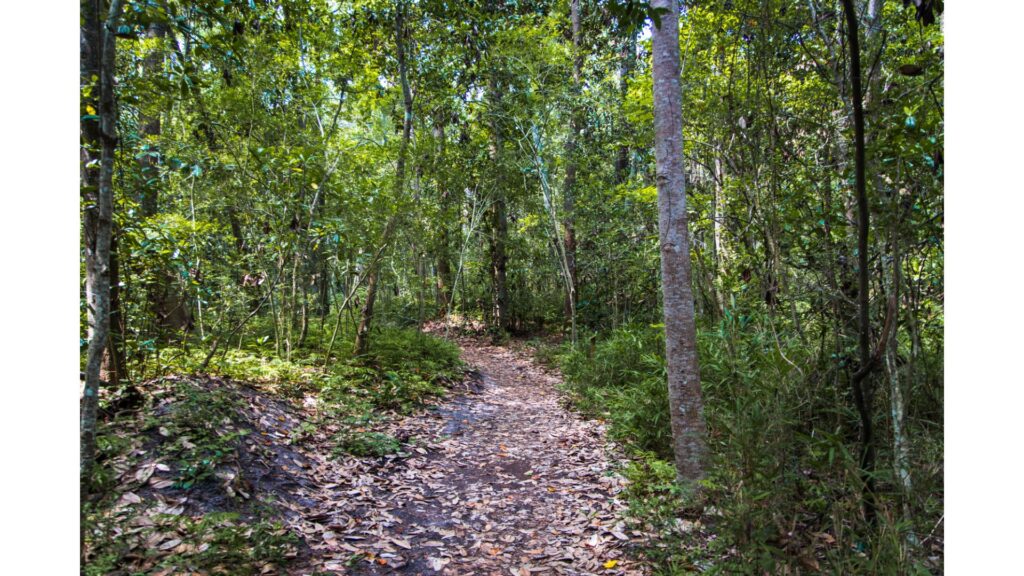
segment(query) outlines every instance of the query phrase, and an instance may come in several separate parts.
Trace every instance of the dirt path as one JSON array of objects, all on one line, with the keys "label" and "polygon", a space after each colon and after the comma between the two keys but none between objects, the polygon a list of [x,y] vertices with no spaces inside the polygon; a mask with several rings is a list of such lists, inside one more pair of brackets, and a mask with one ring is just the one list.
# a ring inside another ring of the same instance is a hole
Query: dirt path
[{"label": "dirt path", "polygon": [[475,340],[462,339],[463,358],[479,375],[475,388],[427,412],[396,423],[387,432],[407,441],[405,456],[372,459],[363,458],[325,459],[323,454],[310,453],[319,488],[299,490],[300,512],[292,526],[304,531],[313,550],[310,569],[345,574],[527,575],[532,574],[643,574],[636,564],[625,558],[632,538],[618,516],[624,504],[616,498],[624,481],[612,472],[602,423],[581,419],[560,406],[556,377],[535,365],[524,352],[486,345]]}]

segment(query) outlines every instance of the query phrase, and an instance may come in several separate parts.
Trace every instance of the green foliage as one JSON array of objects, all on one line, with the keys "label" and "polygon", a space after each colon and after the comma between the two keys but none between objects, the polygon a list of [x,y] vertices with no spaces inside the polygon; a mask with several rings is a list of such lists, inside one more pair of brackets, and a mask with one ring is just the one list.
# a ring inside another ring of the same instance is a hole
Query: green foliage
[{"label": "green foliage", "polygon": [[651,452],[665,459],[671,459],[672,451],[667,392],[665,384],[664,341],[662,331],[648,326],[634,325],[621,328],[611,333],[608,338],[596,342],[591,350],[586,344],[565,356],[562,366],[567,388],[579,408],[585,413],[611,422],[610,436],[637,450]]},{"label": "green foliage", "polygon": [[[120,516],[103,515],[90,510],[85,514],[83,527],[90,559],[83,567],[84,574],[91,576],[106,575],[137,566],[139,570],[124,573],[203,573],[260,574],[265,566],[283,566],[294,553],[299,539],[277,523],[261,520],[244,520],[236,513],[211,513],[195,518],[162,514],[150,515],[146,522],[138,522],[142,515]],[[179,540],[170,555],[164,555],[140,545],[141,541],[151,537],[160,543]],[[113,537],[127,532],[129,537]]]},{"label": "green foliage", "polygon": [[353,431],[344,431],[335,436],[334,441],[336,443],[335,454],[344,453],[361,457],[381,457],[399,452],[401,445],[397,439],[387,434],[357,429]]},{"label": "green foliage", "polygon": [[[795,366],[814,366],[814,351],[797,340],[777,341],[767,318],[755,309],[744,315],[734,308],[715,326],[699,329],[698,338],[711,458],[700,504],[686,500],[674,482],[662,332],[660,328],[634,325],[620,328],[560,356],[566,387],[578,410],[610,422],[610,436],[623,442],[632,458],[622,472],[631,481],[626,493],[632,517],[660,535],[647,552],[665,574],[686,573],[698,565],[714,565],[713,573],[772,573],[799,568],[814,559],[836,573],[882,573],[919,570],[921,563],[910,555],[906,535],[910,527],[899,518],[900,501],[894,492],[882,495],[883,514],[875,528],[864,525],[860,513],[860,482],[855,437],[840,432],[857,419],[849,409],[842,409],[844,390],[808,382],[819,381],[828,373],[807,374]],[[718,539],[702,553],[689,535],[677,529],[678,518],[694,505],[709,507]],[[932,500],[921,512],[933,519],[940,504]],[[893,481],[885,471],[879,471],[883,483]],[[923,446],[942,449],[930,438]]]},{"label": "green foliage", "polygon": [[177,487],[189,489],[197,483],[212,477],[220,463],[235,454],[238,440],[247,434],[248,430],[236,428],[241,401],[227,390],[219,388],[205,388],[190,381],[184,380],[177,383],[172,392],[173,398],[167,418],[150,420],[150,430],[156,429],[157,434],[168,437],[168,441],[161,444],[161,451],[176,458],[178,465]]},{"label": "green foliage", "polygon": [[[461,378],[462,373],[458,347],[449,342],[413,329],[398,329],[386,328],[374,335],[373,346],[368,355],[354,360],[360,365],[373,368],[373,383],[367,387],[368,392],[367,400],[378,409],[407,413],[431,399],[442,396],[445,391],[445,385]],[[364,378],[369,373],[362,371]]]},{"label": "green foliage", "polygon": [[[293,401],[316,399],[323,414],[357,430],[385,413],[404,414],[437,399],[462,372],[454,346],[413,330],[446,311],[468,322],[482,321],[497,343],[516,333],[567,333],[564,273],[557,248],[571,221],[576,241],[576,324],[583,336],[575,349],[542,346],[539,354],[564,368],[567,390],[581,411],[610,423],[610,433],[648,468],[632,471],[643,516],[668,516],[680,505],[661,479],[671,455],[662,335],[649,325],[662,321],[650,42],[638,24],[662,17],[645,2],[582,3],[581,36],[573,43],[566,3],[512,2],[483,7],[441,2],[407,2],[408,77],[415,92],[405,183],[396,181],[403,108],[391,2],[168,2],[130,3],[116,62],[119,147],[114,166],[116,262],[120,315],[112,342],[126,353],[125,386],[174,373],[203,371],[253,383]],[[878,24],[863,29],[871,183],[871,333],[880,334],[889,295],[899,293],[895,339],[912,455],[915,493],[902,496],[891,472],[888,375],[876,372],[881,518],[874,529],[858,518],[857,429],[847,378],[856,365],[855,246],[851,232],[850,84],[838,5],[777,0],[711,0],[689,6],[680,19],[687,196],[695,308],[711,457],[707,492],[720,512],[722,570],[793,572],[809,550],[833,573],[912,572],[921,552],[905,550],[905,528],[928,534],[943,507],[944,37],[917,6],[886,2]],[[185,486],[207,477],[237,441],[230,401],[213,390],[183,389],[168,422],[154,420],[151,434],[167,427]],[[371,266],[380,274],[369,354],[350,357]],[[497,241],[507,250],[508,326],[494,323]],[[122,457],[132,443],[112,433],[99,434],[100,460]],[[698,559],[666,547],[661,566],[682,572]],[[835,543],[779,541],[794,525],[799,533],[831,535]],[[499,203],[509,227],[504,238],[497,229]],[[163,35],[143,36],[152,22],[163,24]],[[109,489],[112,481],[100,467],[97,487]],[[82,82],[83,98],[95,91],[95,77]],[[96,119],[96,107],[83,100],[84,118]]]}]

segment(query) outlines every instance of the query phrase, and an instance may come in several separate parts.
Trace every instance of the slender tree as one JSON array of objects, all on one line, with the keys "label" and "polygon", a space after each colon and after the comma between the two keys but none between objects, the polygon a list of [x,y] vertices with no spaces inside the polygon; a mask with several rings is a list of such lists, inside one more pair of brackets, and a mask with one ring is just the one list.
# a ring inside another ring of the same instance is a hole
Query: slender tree
[{"label": "slender tree", "polygon": [[[115,98],[114,91],[115,33],[121,10],[121,0],[112,0],[108,7],[103,0],[86,0],[81,5],[82,20],[80,73],[82,85],[88,95],[82,99],[85,110],[81,126],[82,138],[82,182],[84,217],[84,242],[86,265],[86,292],[89,339],[83,395],[80,406],[80,490],[83,501],[89,493],[91,473],[95,460],[97,412],[101,365],[110,330],[110,268],[113,219],[113,176],[114,154],[117,143]],[[100,154],[99,163],[95,162],[94,154],[98,147]]]},{"label": "slender tree", "polygon": [[493,330],[496,337],[508,331],[510,323],[509,306],[509,297],[507,283],[507,242],[508,232],[507,199],[503,178],[503,136],[500,118],[500,109],[502,101],[497,77],[498,71],[495,64],[491,71],[489,79],[489,92],[492,142],[493,150],[492,155],[494,179],[493,184],[493,200],[490,210],[490,270],[492,285]]},{"label": "slender tree", "polygon": [[[619,73],[618,86],[620,100],[620,106],[625,105],[628,99],[628,93],[629,81],[633,74],[636,63],[636,27],[620,24],[623,29],[624,36],[620,53]],[[620,184],[626,181],[630,174],[630,148],[628,144],[622,143],[617,147],[615,159],[615,182]],[[629,122],[623,117],[620,121],[622,125],[622,138],[625,138],[629,130]]]},{"label": "slender tree", "polygon": [[[408,77],[405,33],[406,4],[403,0],[399,0],[396,5],[395,14],[395,39],[397,47],[396,53],[398,62],[399,79],[403,102],[403,127],[396,164],[394,187],[394,197],[397,202],[402,197],[405,186],[406,164],[413,123],[413,101]],[[355,355],[365,354],[369,348],[369,334],[372,324],[375,302],[378,291],[380,267],[379,261],[374,261],[367,280],[367,292],[363,307],[354,345]],[[392,215],[387,221],[382,242],[385,247],[389,244],[396,224],[396,216]]]},{"label": "slender tree", "polygon": [[855,163],[855,193],[857,213],[857,273],[858,283],[857,302],[859,369],[852,377],[852,389],[860,420],[860,435],[861,451],[860,462],[865,489],[864,508],[865,516],[873,522],[875,515],[875,484],[874,479],[875,447],[873,425],[873,414],[874,394],[871,376],[876,363],[871,351],[870,337],[869,260],[868,256],[870,223],[870,214],[866,189],[865,165],[866,161],[863,101],[861,75],[859,29],[857,17],[852,0],[843,0],[843,8],[846,17],[853,112]]},{"label": "slender tree", "polygon": [[570,124],[565,146],[566,162],[563,196],[564,257],[567,279],[567,287],[564,308],[564,316],[572,323],[572,342],[576,341],[576,308],[578,280],[576,266],[576,246],[575,211],[577,180],[577,140],[582,129],[582,122],[580,104],[582,78],[583,53],[581,45],[581,15],[580,0],[570,0],[570,13],[573,61],[572,82],[570,92],[571,99]]},{"label": "slender tree", "polygon": [[669,399],[675,461],[680,482],[691,486],[702,477],[705,451],[705,428],[696,341],[694,303],[692,294],[682,133],[682,97],[680,75],[680,54],[678,28],[679,12],[676,0],[654,0],[651,5],[655,11],[664,10],[652,32],[653,54],[653,94],[660,247]]}]

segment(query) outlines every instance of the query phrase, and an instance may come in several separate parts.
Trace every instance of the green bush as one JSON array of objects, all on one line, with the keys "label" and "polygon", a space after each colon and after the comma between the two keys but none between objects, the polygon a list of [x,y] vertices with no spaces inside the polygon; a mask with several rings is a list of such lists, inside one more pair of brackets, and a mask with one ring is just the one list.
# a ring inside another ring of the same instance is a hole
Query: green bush
[{"label": "green bush", "polygon": [[[886,444],[880,440],[878,475],[881,509],[877,525],[866,525],[860,513],[861,494],[856,445],[857,421],[845,388],[827,385],[830,366],[816,366],[818,350],[792,334],[783,338],[766,316],[735,314],[730,309],[718,324],[698,329],[698,346],[708,434],[709,459],[702,501],[716,509],[713,545],[705,551],[718,573],[777,573],[804,569],[820,560],[822,570],[840,573],[913,573],[922,567],[910,558],[897,496],[883,487],[895,485],[886,463]],[[631,482],[627,494],[634,519],[658,531],[662,540],[647,552],[665,574],[690,572],[695,561],[689,546],[670,544],[683,536],[672,530],[673,522],[687,504],[674,485],[663,334],[659,327],[628,325],[559,355],[566,388],[577,410],[609,422],[609,435],[622,443],[632,459],[623,472]],[[941,513],[941,499],[923,495],[925,513],[933,525]],[[941,441],[930,440],[915,448],[919,454],[941,454]],[[924,479],[941,488],[941,469]],[[813,536],[828,533],[827,546]],[[880,420],[876,425],[884,436],[887,423]]]},{"label": "green bush", "polygon": [[610,333],[607,338],[594,343],[593,348],[586,346],[563,354],[562,368],[567,388],[577,407],[585,413],[611,422],[610,435],[632,449],[652,452],[662,458],[671,459],[672,452],[665,370],[663,355],[664,339],[660,330],[647,326],[627,326]]}]

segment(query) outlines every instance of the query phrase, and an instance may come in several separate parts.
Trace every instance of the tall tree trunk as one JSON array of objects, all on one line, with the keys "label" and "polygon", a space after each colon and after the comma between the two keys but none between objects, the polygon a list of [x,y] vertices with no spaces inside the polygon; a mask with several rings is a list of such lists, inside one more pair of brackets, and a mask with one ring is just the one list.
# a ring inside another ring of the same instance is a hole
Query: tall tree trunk
[{"label": "tall tree trunk", "polygon": [[[620,61],[620,67],[619,90],[621,101],[620,105],[624,107],[628,97],[628,82],[635,68],[636,54],[636,29],[629,29],[621,50]],[[615,182],[620,184],[626,181],[630,174],[630,149],[628,145],[622,143],[617,150],[615,162]],[[628,132],[629,125],[623,112],[622,117],[623,128],[622,132]]]},{"label": "tall tree trunk", "polygon": [[712,201],[712,221],[713,235],[711,247],[712,252],[713,281],[712,286],[717,307],[719,313],[725,310],[725,304],[724,291],[722,287],[722,263],[725,257],[722,239],[722,232],[724,216],[723,204],[724,200],[724,180],[725,176],[720,153],[716,153],[714,161],[714,189]]},{"label": "tall tree trunk", "polygon": [[[403,98],[404,110],[403,131],[399,147],[394,185],[394,197],[396,201],[402,197],[405,183],[406,162],[413,124],[413,101],[407,74],[405,35],[405,17],[406,5],[403,0],[399,0],[396,7],[395,18],[395,35],[400,84]],[[354,347],[356,355],[365,354],[369,349],[369,335],[371,327],[379,277],[380,260],[371,263],[372,268],[368,277],[368,287]],[[382,245],[386,247],[390,242],[395,225],[396,216],[390,216],[386,225]]]},{"label": "tall tree trunk", "polygon": [[494,149],[492,159],[495,177],[493,185],[493,202],[491,208],[490,239],[490,271],[492,282],[492,297],[493,329],[495,337],[500,339],[510,326],[510,320],[508,308],[507,270],[507,208],[503,177],[503,140],[499,115],[501,99],[496,70],[492,70],[489,80],[489,97],[491,101],[491,124]]},{"label": "tall tree trunk", "polygon": [[[143,149],[138,161],[141,179],[139,192],[140,212],[143,217],[151,217],[157,213],[159,198],[159,148],[156,140],[161,136],[161,125],[160,110],[151,110],[141,106],[139,121]],[[146,37],[158,45],[143,59],[143,75],[153,79],[162,73],[164,56],[163,42],[165,31],[163,24],[155,22],[149,25]]]},{"label": "tall tree trunk", "polygon": [[[108,340],[110,325],[110,263],[113,217],[113,190],[112,186],[114,155],[117,142],[114,90],[115,40],[114,33],[121,10],[121,0],[112,0],[105,15],[106,3],[101,0],[85,0],[81,5],[83,28],[81,34],[81,83],[92,87],[92,96],[83,98],[83,105],[98,109],[98,122],[89,114],[84,115],[81,123],[83,160],[84,239],[86,264],[86,295],[88,307],[89,340],[84,389],[80,407],[80,490],[83,501],[88,496],[96,446],[96,424],[101,362]],[[98,146],[100,150],[99,170],[89,165]]]},{"label": "tall tree trunk", "polygon": [[875,362],[871,355],[870,336],[869,264],[868,252],[869,246],[870,214],[866,189],[865,162],[866,164],[863,100],[860,57],[858,20],[852,0],[842,0],[847,28],[854,128],[855,166],[855,192],[857,212],[858,280],[858,334],[859,368],[852,378],[853,393],[860,420],[861,465],[863,482],[865,486],[864,511],[866,518],[873,522],[876,514],[874,473],[875,461],[875,447],[873,425],[874,390],[871,376]]},{"label": "tall tree trunk", "polygon": [[577,140],[583,125],[580,107],[583,55],[581,44],[581,17],[580,0],[571,0],[570,9],[573,49],[573,65],[571,95],[570,127],[566,142],[566,164],[563,194],[563,208],[564,252],[567,288],[564,303],[564,316],[572,325],[572,343],[576,342],[576,303],[578,284],[576,265],[576,240],[574,223],[575,217],[575,203],[577,176]]},{"label": "tall tree trunk", "polygon": [[438,302],[440,315],[446,317],[450,312],[452,300],[451,237],[450,231],[455,215],[453,211],[453,196],[448,184],[447,170],[446,141],[444,118],[439,115],[434,126],[434,137],[438,150],[437,161],[434,168],[437,182],[440,208],[440,217],[436,256]]},{"label": "tall tree trunk", "polygon": [[[193,324],[192,312],[187,298],[178,282],[177,274],[171,269],[154,269],[152,278],[146,282],[145,289],[150,310],[158,327],[171,333],[189,330]],[[144,148],[138,162],[140,177],[138,196],[141,217],[149,218],[158,214],[160,197],[159,150],[157,143],[162,131],[159,107],[154,110],[150,102],[140,107],[140,132]],[[147,38],[155,40],[157,45],[143,60],[143,75],[154,78],[161,76],[163,66],[166,30],[163,24],[153,22],[147,30]]]},{"label": "tall tree trunk", "polygon": [[696,483],[703,475],[706,427],[704,422],[697,348],[686,208],[682,131],[682,100],[680,78],[680,55],[678,29],[679,9],[676,0],[652,0],[652,7],[667,9],[661,18],[661,26],[652,28],[653,54],[653,90],[660,242],[669,402],[677,477],[680,482],[696,490]]}]

